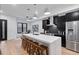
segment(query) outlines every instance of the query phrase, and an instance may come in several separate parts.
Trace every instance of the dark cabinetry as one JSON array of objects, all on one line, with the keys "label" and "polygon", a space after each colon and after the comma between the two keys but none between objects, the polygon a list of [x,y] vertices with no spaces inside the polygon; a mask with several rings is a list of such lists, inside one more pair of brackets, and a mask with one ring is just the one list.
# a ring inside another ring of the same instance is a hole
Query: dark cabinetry
[{"label": "dark cabinetry", "polygon": [[[65,22],[71,21],[75,21],[79,20],[79,11],[73,11],[75,12],[71,12],[64,14],[66,15],[61,16],[57,16],[59,15],[54,16],[54,24],[56,24],[58,29],[60,32],[64,32],[65,34]],[[62,39],[62,46],[64,46],[65,48],[66,44],[66,40],[65,36],[67,35],[63,34],[65,35],[60,35],[59,33],[58,37],[59,35]]]},{"label": "dark cabinetry", "polygon": [[[66,43],[65,34],[65,20],[66,20],[65,16],[55,16],[54,19],[54,24],[57,25],[58,31],[62,32],[60,33],[59,33],[56,35],[54,36],[58,36],[61,37],[61,42],[63,43],[61,43],[63,47],[66,47]],[[64,33],[64,34],[63,35],[63,33]]]},{"label": "dark cabinetry", "polygon": [[66,21],[75,21],[79,20],[79,11],[75,11],[73,12],[67,13],[66,16]]},{"label": "dark cabinetry", "polygon": [[45,30],[49,29],[47,27],[48,24],[50,24],[50,18],[47,19],[42,21],[42,25],[43,23],[42,28]]},{"label": "dark cabinetry", "polygon": [[63,47],[66,47],[66,42],[65,35],[54,35],[57,36],[61,37],[61,43]]},{"label": "dark cabinetry", "polygon": [[66,20],[65,16],[60,16],[62,17],[56,16],[54,16],[54,24],[57,25],[58,30],[61,31],[65,31],[65,18]]}]

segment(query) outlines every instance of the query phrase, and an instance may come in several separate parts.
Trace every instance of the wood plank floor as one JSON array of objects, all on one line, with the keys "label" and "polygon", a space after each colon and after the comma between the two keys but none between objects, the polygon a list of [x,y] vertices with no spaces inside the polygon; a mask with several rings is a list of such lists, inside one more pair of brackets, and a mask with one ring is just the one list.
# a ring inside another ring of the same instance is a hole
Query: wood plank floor
[{"label": "wood plank floor", "polygon": [[[8,40],[6,41],[2,41],[0,44],[1,54],[4,55],[28,55],[26,51],[24,51],[24,50],[21,46],[21,40]],[[62,47],[62,55],[79,55],[79,53],[74,52]]]}]

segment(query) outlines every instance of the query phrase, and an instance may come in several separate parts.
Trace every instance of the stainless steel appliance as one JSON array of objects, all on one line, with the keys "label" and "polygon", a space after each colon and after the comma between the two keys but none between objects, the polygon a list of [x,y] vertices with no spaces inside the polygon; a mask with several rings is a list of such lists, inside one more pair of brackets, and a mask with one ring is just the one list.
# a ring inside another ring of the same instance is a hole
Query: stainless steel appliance
[{"label": "stainless steel appliance", "polygon": [[79,21],[72,21],[70,22],[66,22],[66,48],[73,50],[77,52],[79,52]]}]

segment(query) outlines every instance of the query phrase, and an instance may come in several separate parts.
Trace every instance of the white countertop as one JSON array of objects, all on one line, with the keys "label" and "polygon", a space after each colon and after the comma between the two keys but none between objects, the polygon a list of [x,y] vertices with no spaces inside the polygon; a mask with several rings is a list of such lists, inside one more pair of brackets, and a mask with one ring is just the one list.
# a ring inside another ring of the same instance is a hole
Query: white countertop
[{"label": "white countertop", "polygon": [[23,34],[25,37],[37,42],[40,42],[38,43],[46,46],[50,49],[48,49],[49,51],[49,55],[61,55],[61,37],[53,36],[45,35],[41,34],[37,35],[29,34]]},{"label": "white countertop", "polygon": [[29,34],[23,34],[24,36],[33,38],[34,39],[39,41],[44,42],[49,44],[52,43],[57,40],[61,39],[61,37],[53,36],[45,35],[41,34],[37,35]]}]

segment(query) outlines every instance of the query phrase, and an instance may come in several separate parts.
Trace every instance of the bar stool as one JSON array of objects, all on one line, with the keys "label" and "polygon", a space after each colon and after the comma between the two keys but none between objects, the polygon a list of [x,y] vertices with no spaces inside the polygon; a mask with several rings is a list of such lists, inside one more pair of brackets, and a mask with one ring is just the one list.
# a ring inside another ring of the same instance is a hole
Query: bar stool
[{"label": "bar stool", "polygon": [[48,47],[47,47],[43,45],[39,45],[39,43],[35,42],[30,43],[33,44],[31,46],[30,55],[48,55]]},{"label": "bar stool", "polygon": [[1,54],[1,49],[0,51],[0,56]]},{"label": "bar stool", "polygon": [[39,45],[39,43],[37,42],[33,42],[34,44]]},{"label": "bar stool", "polygon": [[36,50],[33,52],[37,54],[35,55],[43,55],[43,51],[44,51],[42,47],[38,46],[36,46],[34,50]]},{"label": "bar stool", "polygon": [[33,41],[28,39],[27,41],[26,48],[28,54],[32,54],[29,52],[32,50],[33,42]]},{"label": "bar stool", "polygon": [[27,40],[26,49],[26,50],[29,55],[31,43],[29,43],[31,42]]},{"label": "bar stool", "polygon": [[44,46],[45,45],[40,45],[40,48],[39,52],[41,49],[41,55],[48,55],[48,47]]},{"label": "bar stool", "polygon": [[31,46],[30,49],[31,47],[30,54],[33,55],[37,55],[38,53],[38,49],[37,51],[38,47],[36,46],[40,45],[36,42],[31,42]]},{"label": "bar stool", "polygon": [[33,50],[33,55],[48,55],[48,47],[47,47],[43,45],[38,45],[40,44],[36,42],[32,42],[34,43],[33,48],[32,52]]},{"label": "bar stool", "polygon": [[30,49],[29,54],[32,55],[33,55],[34,47],[34,43],[32,42],[30,42]]},{"label": "bar stool", "polygon": [[32,40],[28,40],[32,42],[34,41]]}]

